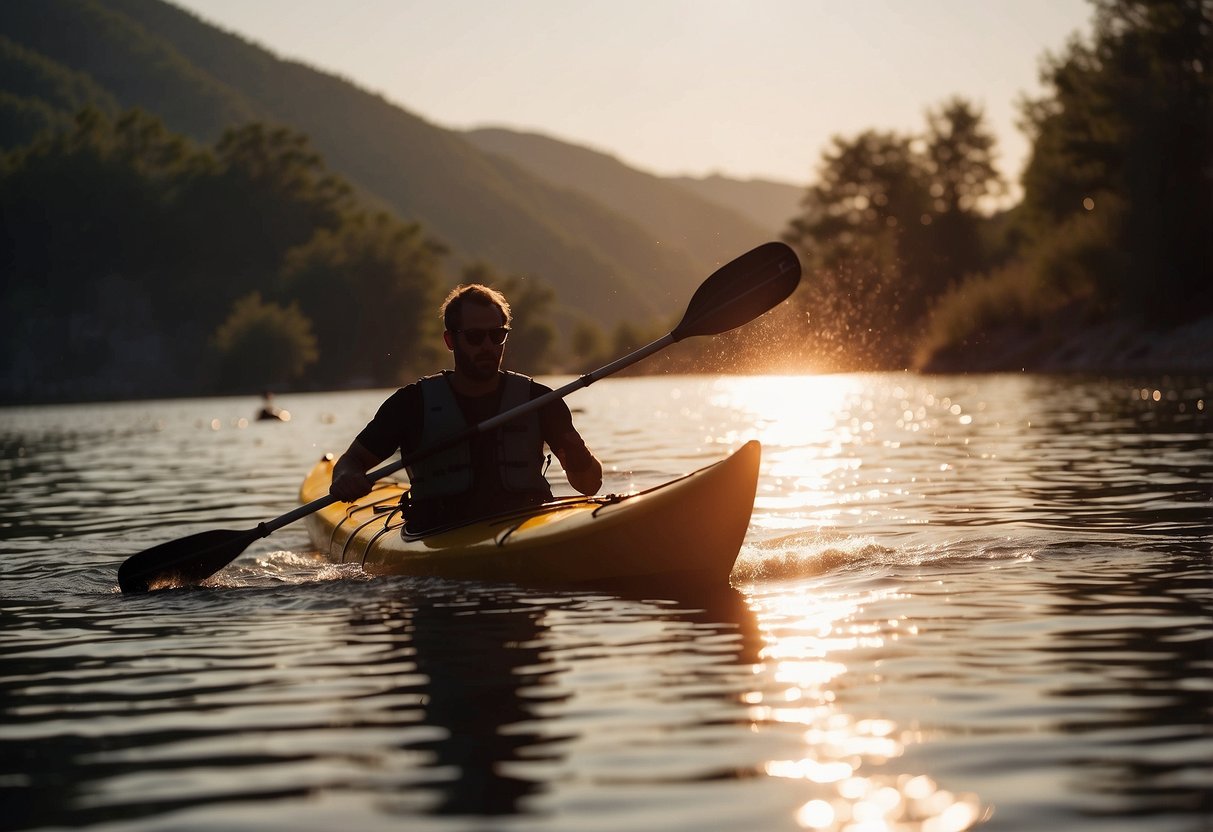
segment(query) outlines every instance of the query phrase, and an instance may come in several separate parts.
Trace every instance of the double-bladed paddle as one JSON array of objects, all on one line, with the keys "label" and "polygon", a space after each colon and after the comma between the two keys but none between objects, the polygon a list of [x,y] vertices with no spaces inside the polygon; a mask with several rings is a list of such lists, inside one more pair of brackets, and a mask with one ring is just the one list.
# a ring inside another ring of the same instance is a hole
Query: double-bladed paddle
[{"label": "double-bladed paddle", "polygon": [[[799,283],[802,268],[793,250],[782,243],[772,242],[759,246],[723,266],[706,279],[693,296],[681,321],[669,334],[562,387],[480,423],[445,440],[367,473],[371,481],[383,478],[411,464],[497,427],[617,372],[687,337],[722,333],[748,323],[787,298]],[[120,588],[125,593],[193,585],[205,580],[240,555],[251,543],[337,501],[327,495],[246,531],[211,530],[164,543],[130,556],[117,571]]]}]

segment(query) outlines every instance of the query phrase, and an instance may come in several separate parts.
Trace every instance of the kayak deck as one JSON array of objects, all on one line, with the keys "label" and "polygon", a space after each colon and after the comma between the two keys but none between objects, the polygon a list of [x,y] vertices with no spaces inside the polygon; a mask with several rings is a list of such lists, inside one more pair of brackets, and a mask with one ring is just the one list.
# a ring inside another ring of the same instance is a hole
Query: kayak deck
[{"label": "kayak deck", "polygon": [[[427,576],[543,585],[581,583],[661,575],[676,575],[703,581],[727,582],[749,524],[756,489],[761,446],[751,440],[728,458],[680,478],[636,494],[557,499],[539,506],[421,535],[405,535],[398,503],[408,486],[392,481],[377,483],[372,492],[353,504],[335,503],[308,516],[307,525],[313,544],[326,558],[339,563],[358,563],[370,574]],[[334,462],[327,456],[306,476],[299,495],[304,503],[327,494]]]}]

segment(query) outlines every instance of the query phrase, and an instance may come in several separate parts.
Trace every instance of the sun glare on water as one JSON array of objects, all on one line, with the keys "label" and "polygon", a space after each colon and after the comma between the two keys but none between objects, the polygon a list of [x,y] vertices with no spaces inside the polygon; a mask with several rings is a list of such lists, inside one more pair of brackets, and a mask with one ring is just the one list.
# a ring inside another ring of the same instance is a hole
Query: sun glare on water
[{"label": "sun glare on water", "polygon": [[861,377],[826,375],[822,376],[762,376],[726,379],[719,382],[711,403],[733,409],[739,414],[737,435],[723,437],[724,442],[736,442],[744,438],[756,438],[763,443],[763,479],[756,499],[755,524],[764,530],[773,531],[828,525],[834,516],[848,509],[840,504],[836,483],[849,480],[849,473],[859,467],[859,458],[848,451],[873,425],[848,417],[854,401],[862,397],[863,385]]},{"label": "sun glare on water", "polygon": [[818,591],[802,584],[792,589],[764,593],[751,603],[766,645],[755,668],[755,687],[745,697],[755,731],[799,732],[800,754],[789,758],[768,760],[764,768],[768,776],[805,782],[806,799],[795,816],[800,827],[815,830],[920,830],[924,832],[962,832],[984,817],[984,810],[975,796],[954,794],[939,787],[929,776],[908,771],[896,763],[908,745],[918,741],[917,729],[885,718],[867,718],[847,711],[841,680],[860,651],[880,651],[887,643],[915,633],[904,621],[869,621],[861,614],[865,605],[897,594],[894,589],[847,596]]},{"label": "sun glare on water", "polygon": [[[870,610],[896,599],[900,590],[885,583],[866,589],[833,590],[829,582],[807,581],[809,560],[826,565],[850,558],[882,558],[887,552],[865,533],[867,520],[901,516],[897,504],[906,486],[891,469],[906,440],[929,413],[905,415],[924,393],[896,385],[874,386],[868,376],[775,376],[721,379],[714,388],[712,405],[736,413],[735,433],[721,438],[734,444],[755,437],[763,443],[763,464],[748,553],[755,565],[750,598],[764,643],[751,690],[744,696],[754,730],[785,741],[762,767],[768,776],[803,783],[804,799],[794,818],[802,828],[814,830],[918,830],[922,832],[960,832],[980,822],[987,810],[975,796],[950,793],[903,758],[906,748],[923,740],[919,727],[865,714],[860,703],[848,701],[848,675],[871,673],[874,661],[918,633],[913,621],[877,618]],[[790,557],[793,581],[763,581]]]}]

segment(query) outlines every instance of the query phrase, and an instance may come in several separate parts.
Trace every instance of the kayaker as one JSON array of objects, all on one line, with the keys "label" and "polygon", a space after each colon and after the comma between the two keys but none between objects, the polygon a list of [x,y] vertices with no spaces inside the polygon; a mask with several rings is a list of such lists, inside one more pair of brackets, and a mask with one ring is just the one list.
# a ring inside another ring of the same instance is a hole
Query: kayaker
[{"label": "kayaker", "polygon": [[282,412],[274,405],[273,398],[273,394],[266,390],[262,395],[262,405],[256,415],[257,420],[282,420]]},{"label": "kayaker", "polygon": [[[365,473],[399,450],[405,455],[547,393],[551,389],[524,375],[500,370],[512,319],[509,303],[500,292],[479,284],[460,285],[449,294],[441,308],[444,345],[453,353],[454,369],[419,379],[390,395],[335,465],[329,494],[347,503],[367,494],[372,486]],[[536,504],[552,498],[543,451],[545,443],[559,460],[573,489],[590,496],[602,486],[602,466],[574,427],[568,406],[560,399],[461,445],[427,458],[408,468],[411,487],[405,512],[409,531],[420,531]]]}]

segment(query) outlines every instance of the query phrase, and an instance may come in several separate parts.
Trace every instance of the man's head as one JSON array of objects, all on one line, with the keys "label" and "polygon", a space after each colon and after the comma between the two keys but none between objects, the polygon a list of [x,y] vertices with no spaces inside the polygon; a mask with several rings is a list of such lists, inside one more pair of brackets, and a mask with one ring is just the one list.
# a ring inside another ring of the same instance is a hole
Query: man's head
[{"label": "man's head", "polygon": [[456,370],[475,380],[488,380],[499,372],[511,318],[510,304],[500,292],[479,284],[460,285],[448,295],[441,308],[445,330],[443,335],[446,345],[454,354]]},{"label": "man's head", "polygon": [[501,318],[499,326],[509,327],[512,319],[511,308],[505,296],[496,290],[481,284],[461,284],[451,291],[443,302],[440,311],[445,330],[453,332],[463,326],[461,315],[465,306],[469,304],[488,306],[497,309]]}]

